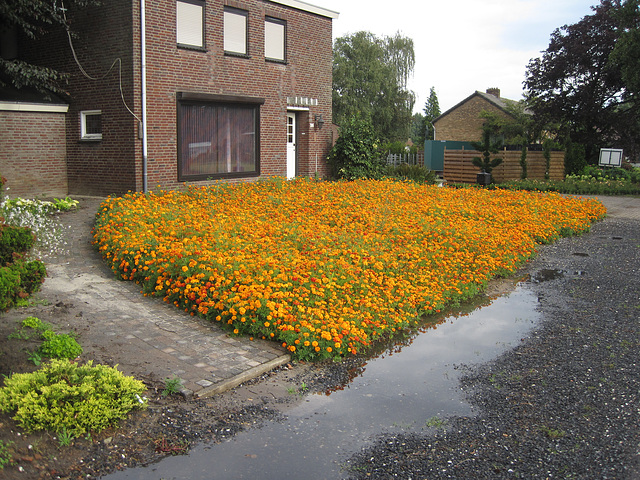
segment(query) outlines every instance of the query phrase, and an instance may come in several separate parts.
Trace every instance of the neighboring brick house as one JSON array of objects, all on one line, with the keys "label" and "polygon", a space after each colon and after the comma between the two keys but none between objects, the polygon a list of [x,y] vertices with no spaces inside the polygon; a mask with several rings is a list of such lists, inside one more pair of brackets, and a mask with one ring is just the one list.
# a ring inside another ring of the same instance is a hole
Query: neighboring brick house
[{"label": "neighboring brick house", "polygon": [[[485,93],[477,91],[438,117],[434,121],[435,141],[425,141],[425,166],[438,172],[450,183],[476,183],[479,169],[473,165],[473,159],[481,154],[472,147],[471,142],[482,141],[482,126],[485,121],[481,116],[482,111],[492,113],[507,120],[516,120],[509,112],[508,105],[516,101],[501,98],[499,88],[489,88]],[[542,145],[528,145],[527,152],[528,178],[539,179],[549,178],[556,180],[564,179],[564,152],[552,151],[548,167],[542,151]],[[503,159],[503,163],[493,170],[492,175],[496,182],[519,179],[523,170],[520,164],[521,146],[505,146],[496,155]]]},{"label": "neighboring brick house", "polygon": [[[327,175],[326,157],[332,143],[332,107],[332,21],[338,13],[297,0],[109,0],[100,6],[67,13],[73,31],[78,33],[71,41],[79,64],[87,75],[81,74],[66,34],[50,34],[43,42],[21,50],[21,57],[71,74],[68,90],[70,98],[66,120],[66,174],[69,194],[103,195],[164,188],[175,188],[184,183],[205,184],[220,180],[254,179],[263,176]],[[19,156],[1,159],[0,174],[8,164],[24,160]],[[145,43],[141,44],[143,27]]]},{"label": "neighboring brick house", "polygon": [[500,98],[500,90],[496,88],[489,88],[485,93],[477,91],[459,103],[442,114],[433,121],[435,132],[435,140],[472,142],[481,140],[481,130],[484,120],[480,116],[481,112],[485,111],[496,114],[501,117],[510,120],[514,119],[507,109],[507,104],[516,101]]}]

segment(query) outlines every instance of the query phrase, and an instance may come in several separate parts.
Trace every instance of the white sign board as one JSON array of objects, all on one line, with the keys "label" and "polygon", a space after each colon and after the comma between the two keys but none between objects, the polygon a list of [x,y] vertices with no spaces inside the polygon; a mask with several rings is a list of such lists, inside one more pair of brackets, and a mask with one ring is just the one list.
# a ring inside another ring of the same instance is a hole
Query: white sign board
[{"label": "white sign board", "polygon": [[609,149],[601,148],[600,153],[599,166],[615,166],[619,167],[621,166],[623,151],[622,149]]}]

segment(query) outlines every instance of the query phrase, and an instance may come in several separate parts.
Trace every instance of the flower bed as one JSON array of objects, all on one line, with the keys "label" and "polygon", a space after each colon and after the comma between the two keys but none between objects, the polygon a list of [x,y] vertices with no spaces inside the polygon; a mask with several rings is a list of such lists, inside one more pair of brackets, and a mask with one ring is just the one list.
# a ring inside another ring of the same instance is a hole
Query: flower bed
[{"label": "flower bed", "polygon": [[578,234],[589,229],[591,222],[605,215],[605,209],[599,201],[564,198],[556,194],[475,189],[451,189],[389,181],[323,182],[300,180],[289,182],[279,180],[188,188],[183,191],[161,191],[107,199],[98,212],[94,242],[117,276],[140,283],[145,294],[157,296],[191,313],[219,323],[235,334],[277,340],[298,359],[318,359],[338,357],[364,351],[377,339],[418,323],[420,316],[466,300],[479,292],[493,276],[509,274],[535,253],[536,243],[550,242],[562,235]]}]

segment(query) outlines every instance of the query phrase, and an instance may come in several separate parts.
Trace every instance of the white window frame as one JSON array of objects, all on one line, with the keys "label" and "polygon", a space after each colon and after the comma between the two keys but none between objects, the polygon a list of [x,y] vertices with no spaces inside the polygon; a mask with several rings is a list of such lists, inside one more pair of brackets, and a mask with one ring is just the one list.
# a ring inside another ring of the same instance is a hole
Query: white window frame
[{"label": "white window frame", "polygon": [[285,20],[272,17],[265,17],[265,59],[278,62],[286,63],[286,51],[287,25]]},{"label": "white window frame", "polygon": [[203,0],[176,0],[176,41],[179,46],[205,49],[204,34],[204,19],[205,5]]},{"label": "white window frame", "polygon": [[90,133],[87,132],[87,117],[97,115],[102,116],[101,110],[86,110],[80,112],[81,140],[102,140],[102,124],[101,127],[101,131],[98,133],[94,132]]},{"label": "white window frame", "polygon": [[244,56],[248,56],[248,46],[249,42],[248,35],[248,20],[249,12],[231,7],[224,7],[224,52],[227,54]]}]

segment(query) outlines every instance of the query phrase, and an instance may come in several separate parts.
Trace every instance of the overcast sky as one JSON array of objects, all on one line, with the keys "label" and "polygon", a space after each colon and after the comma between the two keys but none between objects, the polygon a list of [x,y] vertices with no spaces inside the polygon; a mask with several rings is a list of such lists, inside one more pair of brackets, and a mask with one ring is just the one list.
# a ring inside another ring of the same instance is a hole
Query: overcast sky
[{"label": "overcast sky", "polygon": [[558,27],[576,23],[585,16],[592,14],[591,6],[599,4],[598,0],[386,0],[307,0],[307,2],[338,12],[340,17],[332,22],[334,38],[364,30],[379,36],[392,36],[398,31],[404,36],[413,39],[416,61],[413,77],[408,87],[418,95],[414,111],[421,112],[428,97],[431,86],[435,87],[441,111],[445,111],[476,91],[484,91],[491,87],[500,88],[502,97],[517,100],[522,98],[526,67],[530,59],[539,57],[548,46],[551,33]]}]

